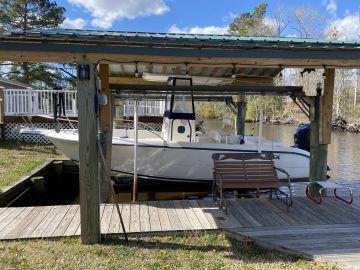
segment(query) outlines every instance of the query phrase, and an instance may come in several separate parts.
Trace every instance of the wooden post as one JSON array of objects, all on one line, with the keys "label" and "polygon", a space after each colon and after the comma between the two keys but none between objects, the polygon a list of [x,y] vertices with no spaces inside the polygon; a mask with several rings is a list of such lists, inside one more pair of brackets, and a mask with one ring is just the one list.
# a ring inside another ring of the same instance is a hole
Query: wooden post
[{"label": "wooden post", "polygon": [[97,142],[98,130],[96,111],[95,98],[97,94],[95,82],[94,64],[88,65],[78,65],[78,104],[79,136],[79,172],[80,194],[81,235],[81,240],[83,244],[91,244],[100,242],[100,210],[99,179],[98,174],[99,170]]},{"label": "wooden post", "polygon": [[245,122],[246,110],[246,106],[245,95],[237,95],[235,101],[237,109],[237,114],[235,120],[235,130],[237,135],[244,135],[245,133]]},{"label": "wooden post", "polygon": [[317,181],[325,180],[327,173],[327,144],[320,144],[319,136],[320,132],[321,104],[322,97],[319,95],[313,98],[313,105],[310,110],[311,116],[310,142],[310,171],[309,178],[310,182]]},{"label": "wooden post", "polygon": [[334,86],[335,80],[335,69],[325,69],[324,92],[321,101],[321,117],[319,135],[319,144],[330,144],[331,142],[332,119],[333,105]]},{"label": "wooden post", "polygon": [[[333,69],[326,69],[325,72],[324,91],[321,97],[321,87],[318,87],[317,92],[317,96],[313,98],[313,105],[310,109],[311,130],[310,135],[310,171],[309,178],[310,182],[317,181],[326,180],[327,176],[327,160],[328,146],[331,142],[332,116],[333,96],[334,89],[335,70]],[[317,190],[314,185],[310,190],[312,196],[317,195]]]},{"label": "wooden post", "polygon": [[[111,92],[109,89],[109,68],[108,64],[100,64],[100,69],[99,75],[101,83],[100,94],[106,96],[107,100],[106,104],[100,107],[99,123],[100,135],[100,142],[103,153],[107,164],[111,169],[112,135],[113,128],[112,121],[112,97]],[[109,202],[110,196],[110,188],[109,184],[107,180],[107,175],[105,167],[101,161],[100,166],[100,180],[101,178],[100,187],[100,200],[102,203]]]}]

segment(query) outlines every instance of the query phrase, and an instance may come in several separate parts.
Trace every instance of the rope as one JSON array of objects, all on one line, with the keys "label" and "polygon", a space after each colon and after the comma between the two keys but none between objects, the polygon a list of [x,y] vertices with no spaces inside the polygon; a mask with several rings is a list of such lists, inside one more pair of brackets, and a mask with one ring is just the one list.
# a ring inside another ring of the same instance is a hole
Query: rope
[{"label": "rope", "polygon": [[115,199],[115,192],[113,186],[111,182],[111,176],[109,172],[109,169],[106,162],[99,140],[97,140],[97,143],[101,159],[105,168],[106,173],[110,188],[112,198],[115,203],[115,204],[122,228],[124,235],[125,241],[128,242],[128,238],[127,233],[125,229],[124,223],[122,218],[120,209],[118,204]]}]

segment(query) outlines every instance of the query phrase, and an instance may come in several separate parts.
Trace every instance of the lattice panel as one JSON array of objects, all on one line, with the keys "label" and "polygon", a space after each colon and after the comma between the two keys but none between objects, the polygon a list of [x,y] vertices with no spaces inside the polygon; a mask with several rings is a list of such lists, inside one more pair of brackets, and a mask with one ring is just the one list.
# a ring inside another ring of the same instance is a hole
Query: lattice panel
[{"label": "lattice panel", "polygon": [[[5,139],[22,141],[23,142],[41,144],[50,144],[50,141],[44,137],[40,135],[20,134],[16,131],[19,124],[13,123],[9,123],[5,125]],[[139,124],[139,129],[161,131],[162,127],[162,123],[149,123],[146,125]],[[54,129],[54,124],[50,123],[34,123],[32,127],[36,128]],[[124,123],[116,127],[118,128],[134,129],[133,123]],[[62,128],[66,129],[70,129],[73,127],[68,123],[62,123]],[[77,128],[77,123],[73,123],[74,128]]]},{"label": "lattice panel", "polygon": [[[17,131],[19,124],[13,123],[7,123],[9,124],[5,124],[5,139],[12,140],[16,140],[28,143],[45,144],[50,144],[50,141],[48,140],[44,137],[40,135],[20,134]],[[54,129],[54,124],[50,123],[34,123],[32,127],[36,128]],[[66,129],[70,129],[72,128],[70,124],[68,123],[62,123],[62,128]],[[77,124],[73,123],[74,128],[77,128]]]}]

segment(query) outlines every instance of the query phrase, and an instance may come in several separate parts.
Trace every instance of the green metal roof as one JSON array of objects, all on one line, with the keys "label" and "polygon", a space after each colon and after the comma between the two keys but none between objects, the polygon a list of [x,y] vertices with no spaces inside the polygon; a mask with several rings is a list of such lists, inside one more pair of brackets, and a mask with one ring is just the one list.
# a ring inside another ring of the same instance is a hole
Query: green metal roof
[{"label": "green metal roof", "polygon": [[[0,51],[2,61],[51,61],[60,62],[71,61],[82,61],[85,55],[90,60],[95,62],[108,60],[109,61],[126,61],[130,62],[167,63],[181,62],[190,64],[201,63],[208,65],[234,65],[281,68],[285,66],[293,66],[307,67],[311,66],[346,67],[360,67],[360,44],[353,42],[334,42],[325,40],[309,39],[265,37],[246,37],[231,35],[208,35],[143,32],[55,29],[44,29],[46,30],[16,31],[0,38]],[[14,53],[8,55],[8,51]],[[213,61],[216,57],[217,61]]]},{"label": "green metal roof", "polygon": [[47,29],[43,30],[17,31],[12,33],[5,38],[10,39],[35,40],[49,41],[54,40],[58,41],[96,43],[125,43],[128,45],[150,45],[181,46],[222,47],[226,48],[231,47],[268,48],[270,47],[274,49],[278,48],[285,49],[283,48],[320,49],[360,49],[360,43],[352,42],[335,42],[323,39],[310,39],[283,37],[253,37],[230,35],[215,35],[193,34],[168,33],[146,32],[109,31],[97,30],[53,29]]}]

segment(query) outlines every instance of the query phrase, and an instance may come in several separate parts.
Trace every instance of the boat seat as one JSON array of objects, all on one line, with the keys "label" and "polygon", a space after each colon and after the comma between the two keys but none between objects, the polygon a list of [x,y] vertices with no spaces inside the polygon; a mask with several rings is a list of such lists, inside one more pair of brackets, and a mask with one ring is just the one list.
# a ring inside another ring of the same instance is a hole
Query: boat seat
[{"label": "boat seat", "polygon": [[[278,194],[280,193],[285,196],[285,202],[288,209],[292,202],[292,194],[290,176],[285,170],[275,167],[274,161],[271,158],[271,154],[253,153],[216,153],[211,156],[214,162],[213,173],[213,197],[215,201],[219,198],[219,207],[222,208],[227,209],[226,204],[227,205],[224,195],[224,191],[246,189],[255,189],[256,191],[257,197],[259,197],[260,189],[270,189],[270,199],[274,190],[277,194],[277,198],[279,198]],[[288,182],[280,182],[276,171],[280,171],[287,175],[288,179]],[[289,191],[288,193],[285,192],[280,188],[287,187]]]},{"label": "boat seat", "polygon": [[[352,190],[349,186],[342,184],[338,183],[334,181],[326,180],[328,181],[314,181],[308,184],[306,188],[306,196],[310,199],[319,204],[321,204],[324,198],[323,194],[325,193],[323,192],[332,188],[335,198],[348,204],[352,204],[353,200],[353,195]],[[310,188],[313,184],[318,186],[318,198],[312,197],[309,191]],[[348,200],[342,197],[337,194],[337,190],[341,190],[341,189],[350,191],[349,192],[349,198]]]}]

